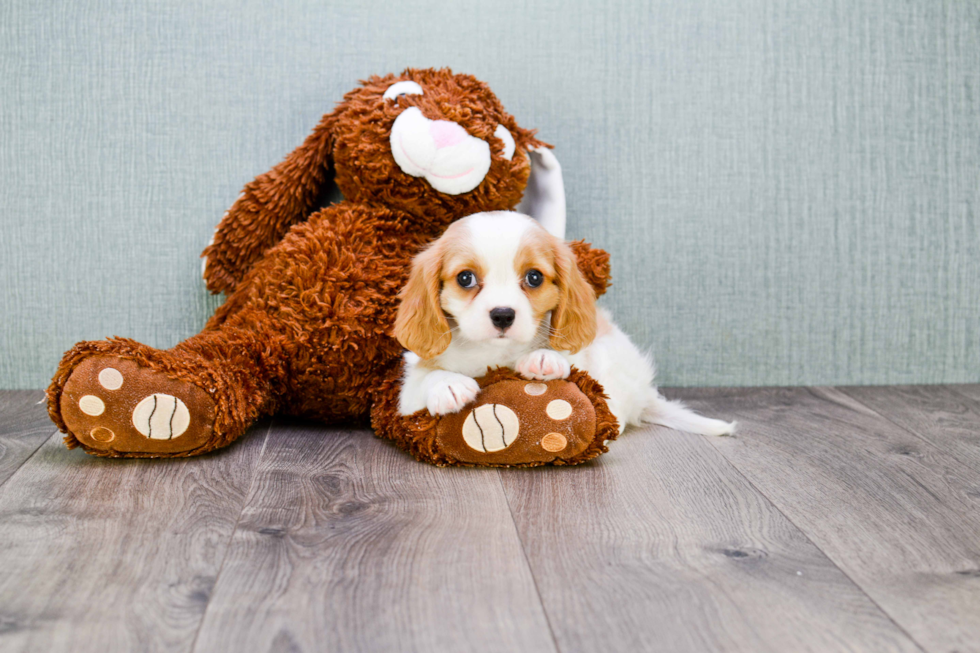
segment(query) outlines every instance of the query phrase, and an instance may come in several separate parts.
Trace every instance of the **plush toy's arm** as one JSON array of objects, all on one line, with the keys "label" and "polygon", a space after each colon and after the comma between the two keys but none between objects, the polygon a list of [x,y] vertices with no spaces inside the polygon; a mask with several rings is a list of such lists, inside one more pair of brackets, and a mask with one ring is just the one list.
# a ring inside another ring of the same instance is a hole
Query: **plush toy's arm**
[{"label": "plush toy's arm", "polygon": [[611,280],[609,260],[609,254],[601,249],[594,248],[583,240],[579,240],[568,243],[577,259],[578,268],[594,289],[597,297],[601,296],[611,284]]},{"label": "plush toy's arm", "polygon": [[531,163],[531,172],[522,199],[515,211],[534,217],[551,235],[564,239],[566,228],[566,200],[561,166],[554,154],[546,146],[529,149],[528,155]]},{"label": "plush toy's arm", "polygon": [[327,115],[303,144],[287,156],[280,164],[246,185],[242,193],[222,219],[211,242],[201,255],[204,259],[203,276],[210,291],[230,293],[255,262],[270,248],[279,242],[292,225],[307,217],[319,195],[327,177],[333,140],[331,115]]}]

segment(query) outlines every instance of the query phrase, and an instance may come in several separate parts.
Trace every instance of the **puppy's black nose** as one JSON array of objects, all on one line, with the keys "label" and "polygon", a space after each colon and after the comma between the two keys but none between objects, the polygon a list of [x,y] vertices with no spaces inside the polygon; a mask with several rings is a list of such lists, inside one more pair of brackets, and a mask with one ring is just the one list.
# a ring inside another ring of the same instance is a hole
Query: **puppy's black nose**
[{"label": "puppy's black nose", "polygon": [[499,329],[504,330],[510,327],[514,322],[516,313],[514,309],[507,307],[497,307],[490,310],[490,318],[493,325]]}]

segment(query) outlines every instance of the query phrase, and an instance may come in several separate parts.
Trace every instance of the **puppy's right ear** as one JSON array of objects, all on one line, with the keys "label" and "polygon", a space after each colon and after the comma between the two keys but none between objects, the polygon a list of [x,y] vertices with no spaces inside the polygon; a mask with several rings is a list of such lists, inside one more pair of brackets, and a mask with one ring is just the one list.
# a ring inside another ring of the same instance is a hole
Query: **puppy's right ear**
[{"label": "puppy's right ear", "polygon": [[451,341],[450,327],[440,304],[442,257],[442,249],[438,242],[415,257],[407,283],[400,293],[401,302],[398,309],[394,329],[394,336],[405,348],[415,353],[422,359],[430,359],[436,357],[447,349]]},{"label": "puppy's right ear", "polygon": [[552,334],[548,340],[554,350],[567,350],[574,354],[591,344],[597,334],[597,316],[595,291],[582,274],[572,251],[564,242],[556,238],[554,242],[555,264],[560,295],[558,305],[552,312],[551,324]]}]

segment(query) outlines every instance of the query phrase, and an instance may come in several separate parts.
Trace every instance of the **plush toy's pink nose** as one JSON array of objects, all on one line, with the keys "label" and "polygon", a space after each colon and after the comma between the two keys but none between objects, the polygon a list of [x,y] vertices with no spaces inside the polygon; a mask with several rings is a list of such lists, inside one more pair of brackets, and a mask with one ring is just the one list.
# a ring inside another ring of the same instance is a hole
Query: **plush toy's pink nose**
[{"label": "plush toy's pink nose", "polygon": [[466,138],[467,132],[455,122],[447,121],[434,121],[429,125],[429,130],[437,149],[453,146],[462,141]]}]

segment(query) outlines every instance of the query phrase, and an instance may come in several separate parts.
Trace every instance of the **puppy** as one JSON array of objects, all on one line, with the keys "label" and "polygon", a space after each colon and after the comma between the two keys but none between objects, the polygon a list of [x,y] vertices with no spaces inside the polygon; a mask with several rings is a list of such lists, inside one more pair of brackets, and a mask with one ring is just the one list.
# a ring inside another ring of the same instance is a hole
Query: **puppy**
[{"label": "puppy", "polygon": [[614,324],[608,311],[596,309],[594,291],[579,271],[573,253],[565,242],[548,233],[533,218],[514,212],[477,213],[451,224],[444,235],[414,259],[409,279],[402,293],[393,333],[408,351],[405,355],[406,367],[400,398],[400,411],[404,416],[425,408],[434,416],[456,412],[478,397],[479,387],[474,378],[497,366],[510,367],[529,379],[548,380],[568,377],[572,365],[587,372],[602,385],[609,398],[608,405],[623,431],[625,426],[651,423],[707,435],[731,434],[735,424],[697,415],[676,401],[667,401],[653,385],[654,365]]}]

